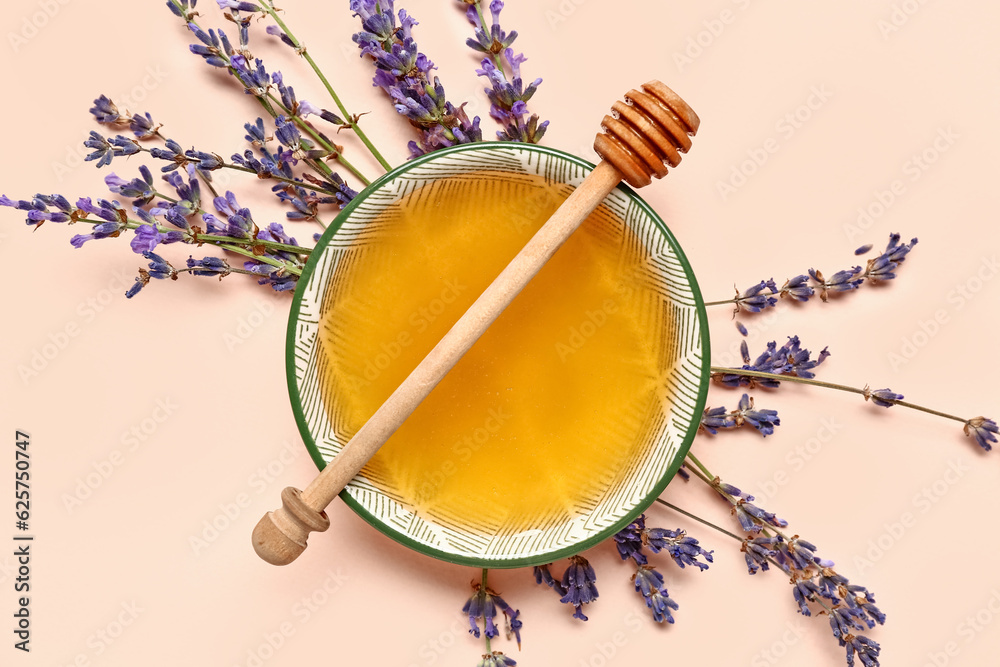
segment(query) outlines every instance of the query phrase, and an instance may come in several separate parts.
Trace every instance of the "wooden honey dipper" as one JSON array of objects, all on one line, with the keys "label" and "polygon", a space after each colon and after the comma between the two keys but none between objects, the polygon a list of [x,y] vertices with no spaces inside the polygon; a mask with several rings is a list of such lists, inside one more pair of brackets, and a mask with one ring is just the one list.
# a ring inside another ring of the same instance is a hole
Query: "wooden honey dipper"
[{"label": "wooden honey dipper", "polygon": [[330,522],[324,510],[472,346],[570,236],[622,180],[638,189],[667,174],[667,166],[677,167],[700,123],[698,116],[675,92],[657,80],[627,92],[626,102],[615,102],[611,115],[605,116],[593,147],[602,160],[449,331],[336,456],[302,492],[290,486],[281,492],[283,507],[265,515],[253,530],[252,541],[256,553],[267,562],[281,566],[292,562],[306,549],[308,533],[327,530]]}]

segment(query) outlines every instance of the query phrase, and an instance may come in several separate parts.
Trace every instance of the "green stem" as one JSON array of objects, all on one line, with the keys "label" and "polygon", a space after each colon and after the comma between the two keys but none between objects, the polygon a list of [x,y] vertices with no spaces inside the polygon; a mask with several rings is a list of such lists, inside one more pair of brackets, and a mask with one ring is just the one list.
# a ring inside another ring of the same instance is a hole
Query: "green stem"
[{"label": "green stem", "polygon": [[261,5],[287,36],[294,45],[294,47],[307,62],[318,77],[337,106],[345,122],[355,133],[385,170],[390,171],[392,167],[377,149],[361,128],[354,116],[350,114],[343,103],[322,71],[308,52],[302,45],[279,16],[272,3],[262,0]]},{"label": "green stem", "polygon": [[714,479],[715,476],[704,466],[696,456],[689,451],[686,457],[691,460],[704,475],[706,475],[709,480]]},{"label": "green stem", "polygon": [[664,500],[657,498],[657,502],[679,513],[688,517],[738,541],[742,542],[744,538],[742,538],[735,534],[711,522],[682,509]]},{"label": "green stem", "polygon": [[[482,568],[482,579],[481,588],[483,595],[487,594],[488,568]],[[485,645],[486,656],[491,654],[491,641],[484,629]]]},{"label": "green stem", "polygon": [[[864,396],[868,395],[869,390],[808,378],[804,378],[792,375],[778,374],[737,368],[712,366],[710,371],[714,374],[732,374],[750,377],[772,379],[838,390]],[[902,400],[890,399],[880,399],[893,404],[967,424],[968,420],[951,414],[935,410]]]},{"label": "green stem", "polygon": [[736,302],[736,298],[733,299],[708,302],[704,302],[706,307],[737,303]]}]

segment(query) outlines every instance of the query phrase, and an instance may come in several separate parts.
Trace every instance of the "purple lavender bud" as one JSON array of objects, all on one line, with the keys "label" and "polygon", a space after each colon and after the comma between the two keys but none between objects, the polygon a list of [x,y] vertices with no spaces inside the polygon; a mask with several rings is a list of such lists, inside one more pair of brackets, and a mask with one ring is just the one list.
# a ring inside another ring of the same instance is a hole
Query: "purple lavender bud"
[{"label": "purple lavender bud", "polygon": [[165,238],[165,234],[160,233],[154,225],[140,225],[135,231],[135,235],[130,243],[131,248],[135,253],[140,254],[150,252]]},{"label": "purple lavender bud", "polygon": [[768,435],[773,434],[775,426],[780,425],[780,421],[775,410],[758,410],[753,408],[753,399],[744,393],[739,403],[739,408],[735,416],[735,423],[738,427],[744,423],[748,423],[756,429],[764,438]]},{"label": "purple lavender bud", "polygon": [[658,528],[652,528],[645,531],[646,542],[655,554],[665,549],[677,565],[682,568],[690,565],[697,567],[702,571],[709,568],[708,564],[698,561],[697,558],[702,557],[709,563],[713,562],[712,553],[701,548],[697,539],[688,536],[681,530],[673,530]]},{"label": "purple lavender bud", "polygon": [[296,48],[295,44],[287,34],[277,25],[269,25],[266,29],[267,34],[279,37],[281,41],[290,47]]},{"label": "purple lavender bud", "polygon": [[76,248],[81,248],[87,241],[117,236],[120,232],[121,226],[119,222],[107,222],[96,225],[93,229],[92,233],[84,235],[76,235],[70,239],[70,243]]},{"label": "purple lavender bud", "polygon": [[750,537],[744,539],[741,550],[744,554],[749,574],[753,575],[759,570],[767,571],[769,568],[769,560],[778,557],[778,552],[772,547],[782,540],[780,537],[759,537],[751,539]]},{"label": "purple lavender bud", "polygon": [[735,417],[722,406],[717,408],[707,408],[704,412],[700,425],[704,430],[715,436],[720,429],[734,428],[736,426]]},{"label": "purple lavender bud", "polygon": [[196,260],[191,257],[187,260],[187,268],[194,269],[193,274],[197,276],[224,276],[230,274],[230,268],[226,261],[220,258],[210,256],[200,260]]},{"label": "purple lavender bud", "polygon": [[814,289],[807,284],[810,276],[806,274],[802,274],[787,280],[781,288],[779,292],[781,298],[787,297],[800,302],[806,301],[814,295]]},{"label": "purple lavender bud", "polygon": [[645,529],[645,516],[641,515],[618,533],[616,533],[613,538],[617,549],[622,560],[626,560],[631,558],[639,565],[647,564],[647,559],[643,551],[643,543],[642,536]]},{"label": "purple lavender bud", "polygon": [[149,139],[155,137],[158,133],[159,126],[156,126],[151,116],[148,112],[143,114],[133,114],[129,127],[138,139]]},{"label": "purple lavender bud", "polygon": [[899,244],[900,234],[894,233],[890,235],[890,239],[884,254],[889,260],[898,264],[905,260],[906,256],[918,242],[918,238],[913,238],[909,244]]},{"label": "purple lavender bud", "polygon": [[895,405],[895,401],[899,401],[903,399],[903,395],[895,393],[888,389],[871,390],[866,386],[863,393],[865,400],[870,400],[876,405],[888,408]]},{"label": "purple lavender bud", "polygon": [[876,642],[864,636],[856,636],[848,634],[842,640],[846,645],[846,657],[848,667],[854,667],[855,662],[854,658],[855,652],[861,660],[864,667],[878,667],[879,663],[878,659],[880,652],[880,645]]},{"label": "purple lavender bud", "polygon": [[[777,299],[769,294],[777,294],[778,292],[775,282],[771,279],[766,281],[762,281],[758,284],[750,287],[743,292],[737,295],[735,302],[737,309],[743,308],[750,312],[760,312],[768,307],[772,307],[777,303]],[[765,288],[769,290],[769,293],[762,292]]]},{"label": "purple lavender bud", "polygon": [[866,244],[856,249],[853,253],[857,256],[862,255],[867,253],[873,248],[873,244]]},{"label": "purple lavender bud", "polygon": [[102,94],[100,97],[94,100],[94,106],[88,111],[94,115],[98,123],[107,124],[113,124],[118,122],[121,118],[120,113],[116,105],[109,98]]},{"label": "purple lavender bud", "polygon": [[562,587],[566,592],[560,601],[567,604],[571,604],[575,609],[573,617],[585,621],[589,619],[582,612],[582,605],[591,603],[598,598],[598,591],[596,587],[596,575],[593,568],[586,559],[581,556],[572,556],[570,565],[564,573],[562,579]]},{"label": "purple lavender bud", "polygon": [[275,119],[276,129],[276,136],[281,144],[295,151],[299,146],[301,135],[299,131],[294,124],[285,117],[280,115]]},{"label": "purple lavender bud", "polygon": [[197,0],[167,0],[167,5],[171,12],[188,22],[193,16]]},{"label": "purple lavender bud", "polygon": [[862,267],[856,266],[851,269],[843,270],[836,273],[827,281],[821,272],[813,269],[809,269],[809,274],[819,287],[821,299],[825,302],[828,301],[828,292],[839,292],[857,289],[864,282],[864,277],[859,277],[862,273]]},{"label": "purple lavender bud", "polygon": [[740,334],[744,337],[748,335],[748,331],[746,327],[740,322],[736,320],[735,325]]},{"label": "purple lavender bud", "polygon": [[663,586],[664,580],[663,575],[649,565],[641,565],[632,578],[636,591],[642,595],[646,603],[647,607],[651,609],[654,620],[659,623],[663,622],[674,623],[670,610],[676,611],[680,607],[669,596],[667,589]]},{"label": "purple lavender bud", "polygon": [[966,436],[974,437],[978,445],[986,451],[990,451],[993,445],[989,444],[998,442],[997,435],[1000,431],[997,424],[994,420],[981,416],[970,419],[965,423],[963,429]]},{"label": "purple lavender bud", "polygon": [[482,659],[477,665],[477,667],[513,667],[517,664],[515,660],[498,651],[492,651],[490,655],[484,655]]},{"label": "purple lavender bud", "polygon": [[150,261],[148,274],[151,278],[164,279],[170,278],[176,280],[176,271],[170,263],[160,256],[150,251],[146,251],[142,253],[144,257]]},{"label": "purple lavender bud", "polygon": [[239,0],[216,0],[221,10],[231,9],[232,10],[250,12],[260,12],[261,8],[257,5],[252,3]]}]

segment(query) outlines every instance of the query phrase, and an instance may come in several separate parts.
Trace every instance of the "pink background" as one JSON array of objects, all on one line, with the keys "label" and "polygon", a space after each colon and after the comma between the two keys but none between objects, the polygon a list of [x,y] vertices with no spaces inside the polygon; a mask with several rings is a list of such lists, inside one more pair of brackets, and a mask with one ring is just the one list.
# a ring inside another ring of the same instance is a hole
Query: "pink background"
[{"label": "pink background", "polygon": [[[32,654],[17,652],[6,628],[0,663],[43,665],[250,665],[259,664],[474,665],[481,651],[459,611],[478,572],[424,558],[380,535],[339,503],[331,509],[332,526],[294,566],[278,570],[259,561],[249,547],[249,531],[286,485],[305,485],[316,471],[298,438],[284,386],[284,332],[289,300],[238,277],[153,284],[129,303],[122,296],[141,263],[121,238],[70,247],[71,230],[50,223],[33,233],[18,212],[3,211],[0,231],[5,321],[2,353],[1,544],[13,534],[13,433],[18,428],[32,435]],[[768,316],[744,317],[754,355],[768,342],[798,333],[809,349],[833,351],[819,377],[858,386],[889,387],[918,403],[963,415],[1000,417],[995,344],[998,315],[997,81],[999,7],[988,1],[791,3],[730,1],[608,4],[591,0],[509,2],[504,25],[519,30],[527,76],[546,78],[530,107],[553,124],[543,143],[593,159],[589,144],[603,114],[627,89],[655,76],[677,90],[702,115],[702,131],[678,172],[642,192],[678,235],[710,301],[771,276],[780,282],[813,266],[829,274],[854,262],[853,248],[870,242],[881,248],[891,231],[921,240],[896,282],[825,304],[783,305]],[[889,624],[869,634],[883,644],[885,665],[983,665],[1000,651],[1000,575],[993,566],[1000,543],[988,494],[1000,484],[998,462],[962,435],[959,424],[898,408],[886,411],[847,394],[791,386],[778,392],[755,391],[759,406],[778,408],[783,424],[766,442],[752,432],[697,438],[694,451],[723,478],[756,494],[853,580],[873,590]],[[186,50],[192,40],[160,1],[14,0],[5,4],[0,50],[7,75],[2,192],[16,199],[37,192],[101,196],[103,175],[79,160],[91,99],[104,92],[134,111],[150,111],[170,138],[227,156],[243,148],[243,123],[256,117],[255,105]],[[748,578],[737,543],[657,506],[649,523],[687,529],[715,552],[715,566],[702,574],[658,560],[680,607],[674,627],[654,625],[610,544],[587,552],[598,571],[601,598],[582,625],[525,571],[495,572],[490,580],[524,616],[524,650],[497,641],[523,665],[624,665],[646,660],[735,665],[844,664],[825,618],[802,618],[783,576],[773,571]],[[357,28],[344,3],[285,0],[286,17],[348,102],[395,164],[403,160],[410,129],[372,87],[349,36]],[[404,5],[422,22],[415,34],[454,100],[469,100],[469,112],[487,114],[463,14],[441,1],[412,0]],[[274,40],[256,35],[256,52],[294,84],[300,98],[325,103],[309,71]],[[675,483],[664,497],[731,528],[726,511],[699,483]],[[738,335],[725,307],[710,312],[715,363],[734,363]],[[12,546],[0,546],[0,629],[9,627],[14,606]],[[877,219],[858,227],[858,208],[876,207],[898,179],[896,196]],[[735,169],[755,172],[725,198],[719,189]],[[713,388],[708,404],[733,406],[740,394]],[[340,136],[369,174],[379,173],[352,138]],[[258,220],[278,219],[283,210],[259,196]],[[202,1],[205,24],[223,25],[214,3]],[[766,147],[777,148],[760,167],[743,163]],[[913,156],[926,152],[934,163],[913,171]],[[132,178],[136,165],[119,160],[111,168]],[[255,185],[237,173],[231,186],[243,193]],[[172,247],[164,253],[182,263],[188,248]],[[38,375],[20,376],[38,353]],[[314,229],[300,224],[293,232],[306,241]]]}]

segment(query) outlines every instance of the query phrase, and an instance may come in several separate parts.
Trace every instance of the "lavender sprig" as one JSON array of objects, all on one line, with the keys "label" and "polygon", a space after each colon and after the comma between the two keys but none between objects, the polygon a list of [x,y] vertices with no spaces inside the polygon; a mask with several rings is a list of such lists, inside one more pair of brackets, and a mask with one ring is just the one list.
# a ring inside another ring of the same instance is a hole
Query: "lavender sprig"
[{"label": "lavender sprig", "polygon": [[[856,266],[836,272],[827,279],[821,271],[810,268],[807,274],[801,274],[789,279],[779,289],[773,279],[762,281],[741,292],[737,287],[735,298],[717,301],[706,302],[706,306],[734,304],[734,315],[742,310],[753,313],[759,312],[775,306],[781,298],[799,302],[808,301],[818,292],[822,301],[827,302],[830,294],[857,290],[866,281],[873,284],[896,278],[896,270],[919,240],[915,238],[908,243],[900,243],[901,235],[893,232],[884,251],[866,262],[865,267]],[[855,255],[867,253],[873,246],[867,245],[856,250]]]},{"label": "lavender sprig", "polygon": [[[819,606],[828,615],[831,629],[840,646],[845,647],[848,664],[853,664],[854,656],[860,649],[870,665],[878,665],[879,644],[853,632],[869,630],[884,623],[886,617],[876,605],[874,596],[863,586],[851,584],[848,578],[837,572],[834,563],[816,555],[817,547],[796,535],[789,537],[779,530],[788,524],[783,521],[774,521],[774,515],[751,513],[739,515],[737,509],[746,498],[752,499],[737,488],[721,482],[717,476],[713,477],[706,467],[689,452],[688,457],[696,466],[694,474],[730,503],[744,530],[753,534],[764,533],[765,540],[745,538],[741,541],[741,548],[746,558],[750,575],[766,568],[767,563],[773,564],[786,573],[793,587],[792,594],[800,612],[807,617],[813,614],[810,603]],[[727,531],[722,531],[733,537],[740,538]]]},{"label": "lavender sprig", "polygon": [[511,46],[517,36],[517,31],[505,32],[500,25],[500,14],[505,4],[500,0],[490,1],[491,25],[487,30],[481,0],[470,2],[460,1],[467,6],[467,17],[475,28],[475,38],[467,39],[467,44],[474,50],[487,56],[481,61],[481,68],[475,71],[478,75],[487,79],[492,86],[485,91],[491,103],[490,115],[502,126],[496,136],[501,140],[534,143],[540,143],[550,121],[539,122],[538,114],[530,114],[526,105],[543,81],[539,77],[525,87],[520,68],[526,60],[523,54],[515,54]]},{"label": "lavender sprig", "polygon": [[916,410],[962,423],[964,435],[975,438],[976,444],[986,451],[990,451],[993,443],[997,442],[998,425],[993,419],[982,416],[966,418],[929,408],[903,400],[903,396],[888,389],[872,390],[867,386],[860,388],[813,379],[813,375],[804,376],[800,373],[793,374],[785,372],[783,368],[768,370],[761,370],[746,365],[741,368],[711,366],[711,377],[725,386],[738,386],[745,383],[775,388],[785,381],[837,390],[856,394],[882,407],[900,406]]},{"label": "lavender sprig", "polygon": [[714,435],[723,429],[734,429],[745,425],[749,425],[756,429],[764,437],[773,434],[775,427],[781,424],[776,410],[760,409],[755,409],[753,398],[743,393],[738,408],[732,411],[726,411],[726,407],[706,408],[701,420],[700,429]]},{"label": "lavender sprig", "polygon": [[361,21],[363,29],[352,37],[358,45],[362,56],[370,56],[377,70],[372,82],[388,94],[397,112],[407,118],[419,132],[419,140],[409,142],[411,154],[416,156],[447,146],[481,141],[480,118],[470,120],[464,110],[464,105],[456,106],[447,100],[444,88],[437,76],[432,76],[430,71],[436,68],[432,61],[418,49],[411,30],[418,24],[403,8],[398,11],[399,24],[397,28],[393,0],[351,0],[351,9]]}]

